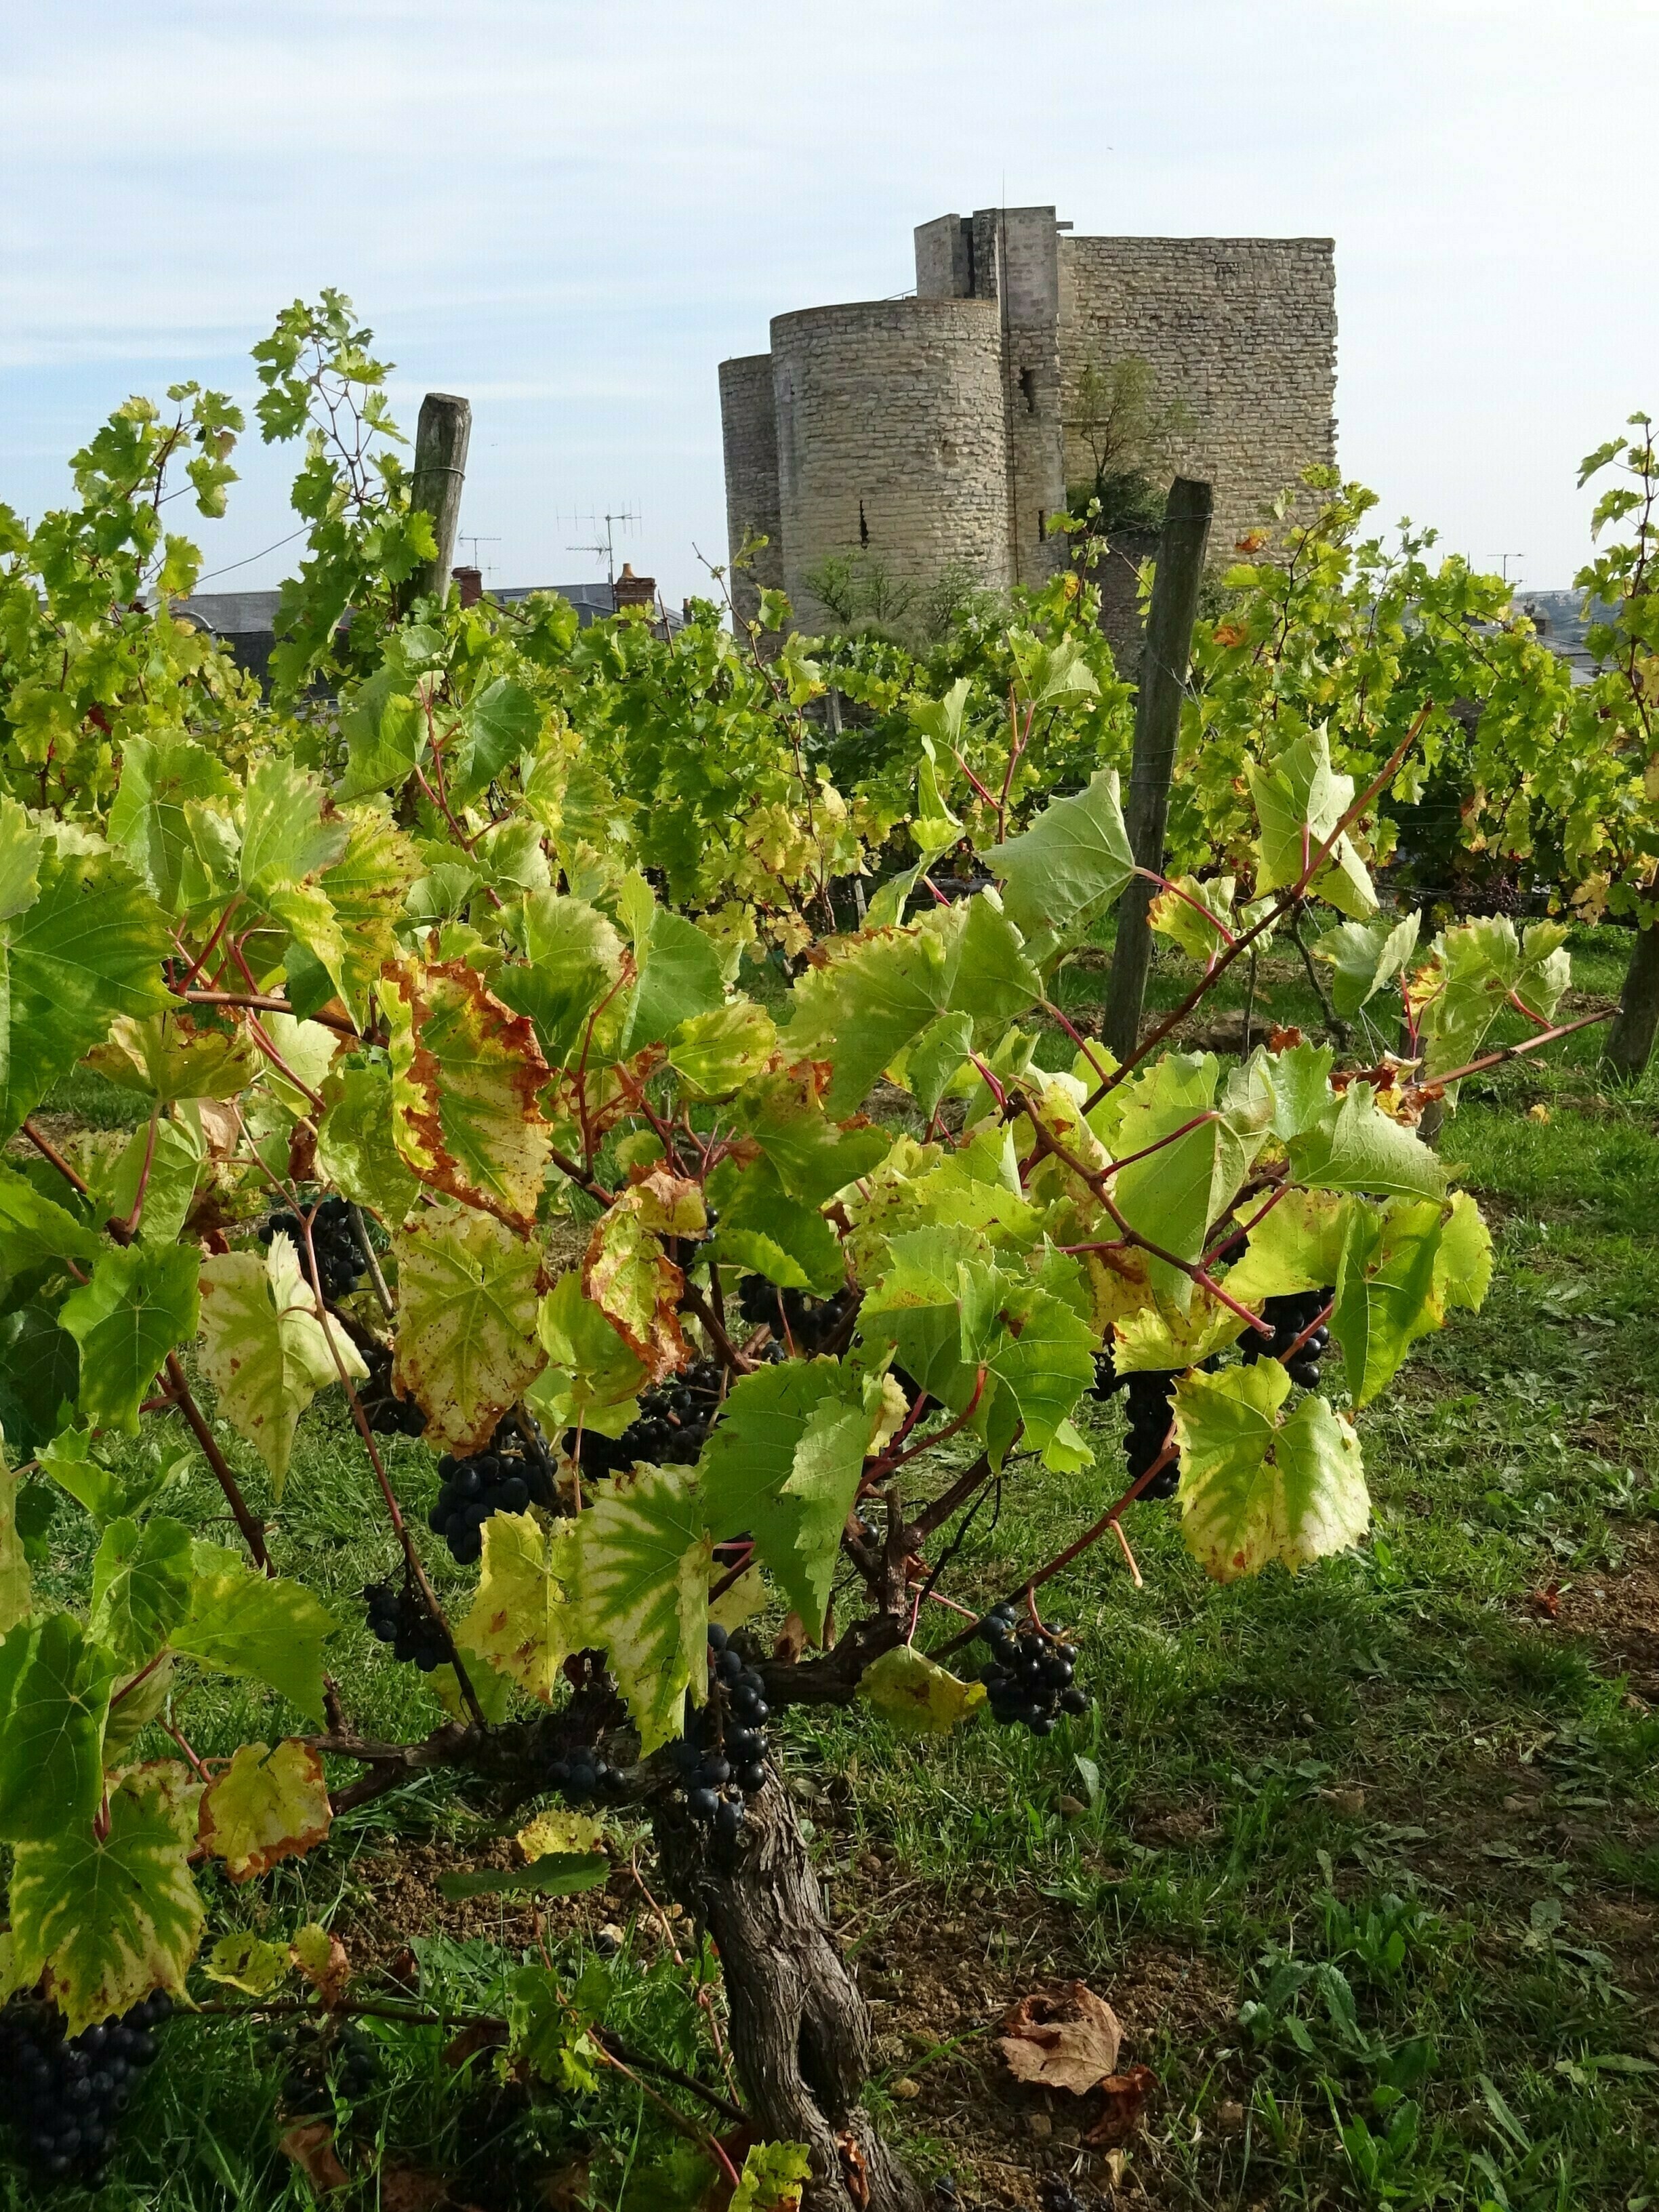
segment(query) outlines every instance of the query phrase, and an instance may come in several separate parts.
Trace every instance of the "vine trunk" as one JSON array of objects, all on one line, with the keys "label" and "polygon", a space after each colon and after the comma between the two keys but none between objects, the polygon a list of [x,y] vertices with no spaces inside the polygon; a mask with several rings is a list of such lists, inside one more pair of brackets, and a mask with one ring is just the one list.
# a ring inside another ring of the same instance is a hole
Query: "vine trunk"
[{"label": "vine trunk", "polygon": [[922,2212],[923,2198],[915,2183],[878,2136],[859,2100],[870,2062],[871,2026],[867,2010],[826,1920],[821,1894],[791,1802],[784,1790],[773,1784],[752,1799],[738,1845],[727,1851],[677,1805],[665,1803],[655,1817],[655,1836],[667,1885],[676,1900],[708,1928],[719,1951],[728,2000],[732,2053],[748,2111],[760,2137],[799,2142],[811,2153],[814,2177],[803,2198],[803,2212]]}]

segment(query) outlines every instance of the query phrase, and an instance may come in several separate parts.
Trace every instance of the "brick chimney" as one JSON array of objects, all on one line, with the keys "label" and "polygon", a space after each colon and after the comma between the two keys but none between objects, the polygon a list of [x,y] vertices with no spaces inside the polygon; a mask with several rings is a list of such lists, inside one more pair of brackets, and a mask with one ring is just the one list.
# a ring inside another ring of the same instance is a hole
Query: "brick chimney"
[{"label": "brick chimney", "polygon": [[656,580],[653,577],[635,575],[630,563],[625,562],[614,584],[614,604],[617,610],[629,606],[654,607],[656,598]]},{"label": "brick chimney", "polygon": [[483,595],[483,579],[481,568],[471,566],[458,566],[452,568],[452,577],[459,588],[460,604],[465,608],[477,605]]}]

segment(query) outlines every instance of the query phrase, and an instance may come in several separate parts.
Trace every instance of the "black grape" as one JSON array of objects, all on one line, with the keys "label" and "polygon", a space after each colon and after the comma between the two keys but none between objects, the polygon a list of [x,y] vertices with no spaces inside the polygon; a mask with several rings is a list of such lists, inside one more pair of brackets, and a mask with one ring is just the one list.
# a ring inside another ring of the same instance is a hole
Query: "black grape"
[{"label": "black grape", "polygon": [[698,1359],[661,1384],[641,1395],[639,1417],[614,1440],[584,1430],[579,1440],[574,1430],[566,1434],[565,1448],[590,1478],[629,1470],[641,1460],[656,1465],[695,1464],[721,1408],[723,1370],[714,1359]]},{"label": "black grape", "polygon": [[744,1276],[738,1285],[738,1302],[743,1318],[753,1327],[769,1326],[775,1340],[805,1357],[839,1343],[858,1301],[859,1292],[846,1285],[825,1301],[811,1300],[800,1291],[780,1289],[761,1276]]},{"label": "black grape", "polygon": [[428,1526],[443,1539],[458,1564],[475,1563],[482,1555],[483,1523],[496,1511],[522,1512],[532,1503],[551,1511],[556,1504],[552,1466],[534,1423],[526,1422],[530,1432],[527,1438],[510,1414],[498,1425],[487,1451],[469,1456],[446,1455],[439,1460],[440,1491],[428,1515]]},{"label": "black grape", "polygon": [[744,1801],[765,1787],[770,1771],[764,1725],[769,1717],[763,1679],[744,1659],[719,1624],[708,1625],[709,1696],[703,1707],[695,1708],[688,1697],[684,1734],[667,1753],[691,1818],[700,1823],[712,1823],[718,1839],[734,1844],[744,1824]]},{"label": "black grape", "polygon": [[276,1234],[287,1233],[295,1245],[302,1273],[326,1304],[337,1304],[356,1289],[366,1271],[346,1200],[334,1195],[323,1199],[312,1216],[311,1235],[319,1281],[313,1279],[303,1222],[292,1212],[276,1212],[258,1227],[258,1239],[268,1246]]},{"label": "black grape", "polygon": [[[1267,1297],[1262,1304],[1261,1317],[1273,1324],[1273,1334],[1270,1342],[1253,1329],[1247,1332],[1241,1348],[1244,1364],[1255,1364],[1261,1358],[1283,1356],[1330,1303],[1333,1294],[1328,1288]],[[1322,1324],[1315,1329],[1287,1367],[1291,1381],[1300,1388],[1312,1390],[1319,1386],[1322,1361],[1329,1346],[1329,1328]]]},{"label": "black grape", "polygon": [[369,1374],[357,1383],[358,1398],[369,1428],[376,1433],[418,1437],[424,1433],[425,1415],[416,1401],[398,1397],[392,1384],[393,1354],[390,1347],[374,1347],[365,1355]]},{"label": "black grape", "polygon": [[989,1648],[992,1659],[980,1677],[987,1687],[992,1718],[1000,1725],[1022,1725],[1039,1737],[1050,1734],[1062,1715],[1078,1715],[1088,1710],[1088,1696],[1073,1684],[1076,1648],[1033,1626],[1019,1630],[1014,1605],[1006,1602],[993,1608],[979,1624],[978,1634]]},{"label": "black grape", "polygon": [[[1127,1463],[1131,1484],[1139,1479],[1159,1456],[1170,1431],[1176,1374],[1168,1370],[1133,1370],[1125,1378],[1128,1420],[1125,1445]],[[1179,1462],[1177,1455],[1140,1493],[1142,1498],[1165,1498],[1174,1495],[1179,1486]]]},{"label": "black grape", "polygon": [[282,2098],[290,2113],[303,2115],[331,2112],[337,2098],[350,2105],[360,2102],[380,2084],[381,2069],[378,2047],[362,2030],[348,2025],[334,2044],[308,2024],[296,2031]]},{"label": "black grape", "polygon": [[414,1662],[423,1674],[450,1661],[452,1656],[447,1634],[428,1610],[417,1588],[407,1579],[399,1589],[386,1582],[366,1587],[363,1593],[368,1626],[377,1639],[392,1647],[394,1657],[401,1663]]},{"label": "black grape", "polygon": [[171,1999],[159,1990],[116,2019],[92,2026],[73,2039],[65,2037],[64,2018],[55,2007],[31,1996],[15,1996],[0,2009],[0,2116],[12,2127],[18,2157],[38,2178],[52,2185],[76,2180],[97,2187],[115,2142],[119,2118],[139,2075],[157,2057],[156,2031],[172,2013]]}]

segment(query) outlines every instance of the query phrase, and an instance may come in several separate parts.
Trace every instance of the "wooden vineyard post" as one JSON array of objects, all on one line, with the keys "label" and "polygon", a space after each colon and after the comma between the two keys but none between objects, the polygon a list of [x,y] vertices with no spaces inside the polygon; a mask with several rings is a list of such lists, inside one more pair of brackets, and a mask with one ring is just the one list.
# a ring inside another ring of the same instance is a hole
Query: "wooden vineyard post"
[{"label": "wooden vineyard post", "polygon": [[[1171,487],[1160,538],[1139,685],[1132,769],[1125,816],[1129,841],[1138,867],[1161,872],[1170,791],[1194,626],[1212,509],[1212,488],[1206,483],[1176,477]],[[1117,934],[1103,1029],[1103,1039],[1121,1060],[1127,1058],[1137,1044],[1152,949],[1148,912],[1156,886],[1137,876],[1121,895],[1117,909]]]},{"label": "wooden vineyard post", "polygon": [[471,405],[466,398],[433,392],[423,398],[419,415],[411,477],[411,507],[425,511],[431,520],[437,550],[432,561],[409,579],[403,590],[405,605],[422,594],[442,595],[448,589],[459,515],[471,429]]}]

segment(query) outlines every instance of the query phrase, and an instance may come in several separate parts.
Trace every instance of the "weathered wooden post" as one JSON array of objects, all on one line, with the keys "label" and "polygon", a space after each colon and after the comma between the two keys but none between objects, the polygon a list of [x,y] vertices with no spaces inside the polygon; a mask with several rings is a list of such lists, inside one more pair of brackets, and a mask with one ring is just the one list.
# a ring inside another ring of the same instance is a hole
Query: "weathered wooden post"
[{"label": "weathered wooden post", "polygon": [[1607,1038],[1604,1054],[1606,1064],[1616,1074],[1632,1079],[1640,1076],[1647,1066],[1659,1027],[1659,919],[1637,931],[1621,994],[1619,1011]]},{"label": "weathered wooden post", "polygon": [[411,477],[411,507],[423,511],[430,517],[437,548],[435,556],[406,581],[403,595],[405,605],[422,594],[441,595],[447,590],[453,558],[471,430],[471,405],[466,398],[434,392],[424,396],[419,414]]},{"label": "weathered wooden post", "polygon": [[[1178,477],[1172,483],[1162,530],[1139,675],[1133,761],[1125,817],[1130,844],[1138,866],[1161,872],[1170,791],[1198,598],[1212,510],[1212,489],[1210,483]],[[1124,891],[1118,904],[1116,943],[1103,1030],[1103,1040],[1121,1060],[1127,1058],[1137,1044],[1152,949],[1148,912],[1156,886],[1137,876]]]}]

